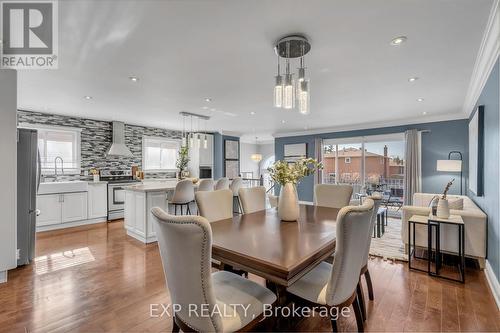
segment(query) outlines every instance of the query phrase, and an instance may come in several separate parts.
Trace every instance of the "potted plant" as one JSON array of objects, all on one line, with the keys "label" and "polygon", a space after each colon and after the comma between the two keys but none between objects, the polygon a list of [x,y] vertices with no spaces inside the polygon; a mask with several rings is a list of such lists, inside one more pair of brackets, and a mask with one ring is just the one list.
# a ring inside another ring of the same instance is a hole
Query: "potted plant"
[{"label": "potted plant", "polygon": [[299,210],[298,197],[296,187],[302,178],[314,174],[317,169],[323,169],[323,164],[314,159],[310,158],[304,158],[293,163],[289,163],[284,161],[276,161],[268,170],[273,181],[281,185],[280,195],[278,202],[278,215],[282,221],[296,221],[299,217]]},{"label": "potted plant", "polygon": [[186,144],[186,146],[181,146],[181,147],[178,153],[178,157],[176,161],[176,166],[179,171],[179,179],[183,179],[184,177],[184,172],[186,171],[188,164],[190,160],[188,155],[189,153],[189,148]]},{"label": "potted plant", "polygon": [[445,219],[449,218],[450,214],[449,204],[447,198],[447,194],[455,179],[453,179],[449,182],[448,182],[444,190],[443,194],[439,200],[437,208],[436,215],[438,218],[442,218]]},{"label": "potted plant", "polygon": [[92,168],[91,170],[90,168],[90,173],[93,177],[93,181],[95,182],[99,182],[100,178],[100,174],[98,169],[96,168]]}]

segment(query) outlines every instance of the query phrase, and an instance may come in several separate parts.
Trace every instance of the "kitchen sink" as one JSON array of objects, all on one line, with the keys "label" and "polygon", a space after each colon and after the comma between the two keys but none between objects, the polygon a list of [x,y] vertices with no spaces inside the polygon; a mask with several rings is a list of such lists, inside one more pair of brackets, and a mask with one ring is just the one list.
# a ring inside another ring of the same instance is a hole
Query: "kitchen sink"
[{"label": "kitchen sink", "polygon": [[84,192],[88,191],[88,182],[84,181],[59,181],[55,182],[46,182],[40,183],[40,186],[38,192],[39,195],[46,194],[56,194],[60,193],[79,192]]}]

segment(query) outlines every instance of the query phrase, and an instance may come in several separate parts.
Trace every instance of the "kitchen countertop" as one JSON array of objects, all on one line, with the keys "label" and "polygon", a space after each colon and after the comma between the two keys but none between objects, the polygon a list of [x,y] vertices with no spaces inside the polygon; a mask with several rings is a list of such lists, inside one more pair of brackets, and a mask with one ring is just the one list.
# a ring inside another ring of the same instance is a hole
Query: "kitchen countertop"
[{"label": "kitchen countertop", "polygon": [[[178,181],[174,179],[174,180],[169,181],[157,182],[151,182],[144,184],[133,185],[125,187],[125,190],[140,192],[159,192],[166,191],[164,192],[176,190],[175,189],[176,185]],[[196,183],[195,185],[194,184],[195,188],[197,187]]]}]

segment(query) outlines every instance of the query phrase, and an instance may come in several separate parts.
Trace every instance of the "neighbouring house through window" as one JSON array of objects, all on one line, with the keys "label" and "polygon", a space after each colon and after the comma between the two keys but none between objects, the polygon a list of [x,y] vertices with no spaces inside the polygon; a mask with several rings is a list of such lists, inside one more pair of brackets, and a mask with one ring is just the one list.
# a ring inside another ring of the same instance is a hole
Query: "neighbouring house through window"
[{"label": "neighbouring house through window", "polygon": [[180,145],[180,141],[176,140],[159,137],[153,137],[143,136],[143,171],[176,171],[176,162]]}]

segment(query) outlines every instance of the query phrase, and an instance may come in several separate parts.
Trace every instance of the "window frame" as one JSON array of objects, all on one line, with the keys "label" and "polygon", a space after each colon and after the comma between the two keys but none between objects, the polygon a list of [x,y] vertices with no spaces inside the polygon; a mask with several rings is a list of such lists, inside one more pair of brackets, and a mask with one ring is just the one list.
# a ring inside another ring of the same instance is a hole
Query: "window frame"
[{"label": "window frame", "polygon": [[[76,155],[76,168],[64,168],[64,175],[80,175],[82,170],[81,165],[82,160],[81,153],[81,136],[82,128],[65,126],[55,125],[40,124],[24,123],[20,123],[17,128],[33,129],[39,131],[69,132],[76,135],[75,149]],[[47,168],[41,167],[41,175],[55,175],[54,168]],[[38,149],[38,138],[37,140],[37,151]],[[57,169],[60,170],[60,168]]]},{"label": "window frame", "polygon": [[181,147],[181,140],[177,139],[158,136],[150,136],[144,135],[142,138],[142,168],[145,173],[171,172],[177,172],[179,168],[167,169],[147,169],[146,166],[146,141],[149,140],[156,140],[164,142],[173,143],[175,143],[176,147],[176,162],[177,160],[178,154]]}]

